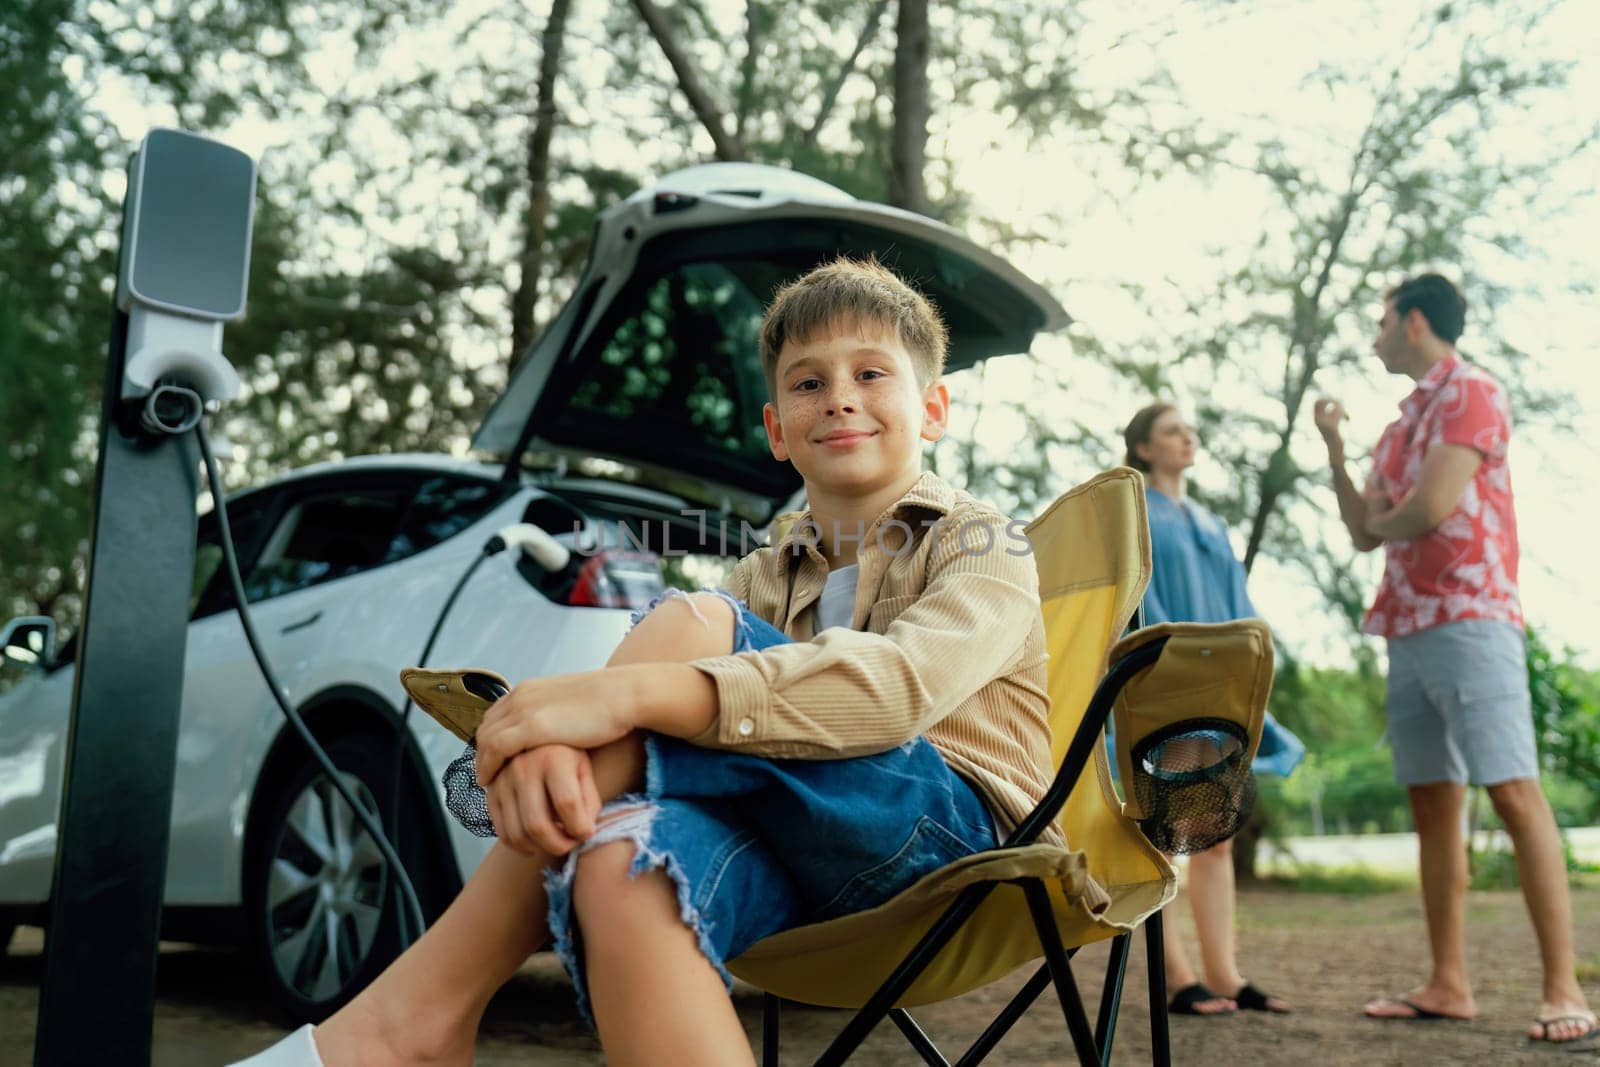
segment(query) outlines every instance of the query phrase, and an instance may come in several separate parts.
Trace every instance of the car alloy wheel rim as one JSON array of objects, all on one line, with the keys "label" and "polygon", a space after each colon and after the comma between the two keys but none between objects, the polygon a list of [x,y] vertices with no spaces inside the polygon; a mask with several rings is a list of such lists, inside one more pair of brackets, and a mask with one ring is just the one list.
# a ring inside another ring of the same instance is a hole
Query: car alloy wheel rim
[{"label": "car alloy wheel rim", "polygon": [[[380,925],[388,875],[386,863],[372,836],[361,826],[356,814],[324,774],[311,781],[294,802],[279,834],[270,865],[266,893],[266,918],[274,964],[283,983],[313,1003],[328,1000],[339,994],[367,958]],[[378,810],[371,794],[359,778],[345,772],[341,778],[370,813]]]}]

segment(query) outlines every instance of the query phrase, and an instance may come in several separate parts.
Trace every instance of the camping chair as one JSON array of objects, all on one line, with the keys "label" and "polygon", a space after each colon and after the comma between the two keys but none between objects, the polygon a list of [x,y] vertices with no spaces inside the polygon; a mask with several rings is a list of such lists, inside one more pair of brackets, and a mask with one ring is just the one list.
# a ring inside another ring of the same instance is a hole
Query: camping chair
[{"label": "camping chair", "polygon": [[[962,995],[1041,957],[1045,962],[956,1063],[979,1063],[1049,984],[1053,984],[1081,1063],[1108,1064],[1133,930],[1146,927],[1154,1061],[1169,1063],[1160,909],[1176,895],[1176,877],[1163,852],[1196,852],[1234,834],[1254,793],[1248,767],[1259,739],[1271,674],[1272,647],[1266,626],[1256,619],[1218,625],[1178,624],[1136,630],[1107,652],[1134,615],[1149,578],[1150,553],[1142,477],[1119,467],[1065,494],[1026,529],[1037,563],[1049,652],[1052,748],[1058,771],[1046,796],[999,848],[964,858],[924,878],[876,909],[768,936],[728,964],[733,974],[765,990],[763,1062],[776,1065],[782,1000],[859,1010],[817,1062],[841,1064],[887,1014],[929,1064],[949,1064],[905,1009]],[[1113,938],[1096,1024],[1092,1032],[1069,963],[1078,946]],[[1123,803],[1114,791],[1103,740],[1105,723],[1113,714]],[[1038,839],[1053,819],[1066,835],[1066,849]]]}]

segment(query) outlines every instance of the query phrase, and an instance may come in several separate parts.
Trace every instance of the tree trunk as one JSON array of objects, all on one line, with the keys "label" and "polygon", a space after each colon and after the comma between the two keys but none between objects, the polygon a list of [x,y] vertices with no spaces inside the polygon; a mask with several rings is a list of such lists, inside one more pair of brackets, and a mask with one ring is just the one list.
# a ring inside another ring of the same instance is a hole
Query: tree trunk
[{"label": "tree trunk", "polygon": [[696,116],[712,138],[716,158],[723,161],[745,161],[748,157],[747,150],[736,133],[729,131],[725,116],[699,78],[687,54],[677,40],[662,11],[652,0],[632,0],[633,4],[674,70],[684,94]]},{"label": "tree trunk", "polygon": [[894,118],[891,145],[890,200],[895,206],[926,214],[929,208],[924,178],[929,110],[928,65],[930,48],[927,0],[899,0],[897,16],[897,39],[893,71],[894,93]]},{"label": "tree trunk", "polygon": [[535,332],[534,311],[542,272],[550,199],[550,147],[557,116],[554,95],[571,0],[554,0],[543,35],[534,120],[528,138],[526,172],[529,201],[525,220],[523,249],[519,258],[520,279],[512,300],[512,339],[509,365],[514,368],[532,341]]}]

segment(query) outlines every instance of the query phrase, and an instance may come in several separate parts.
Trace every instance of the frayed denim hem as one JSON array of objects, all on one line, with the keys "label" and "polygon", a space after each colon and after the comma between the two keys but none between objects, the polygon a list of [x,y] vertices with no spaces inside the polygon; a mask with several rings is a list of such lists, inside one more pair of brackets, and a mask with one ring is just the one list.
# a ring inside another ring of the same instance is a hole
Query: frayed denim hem
[{"label": "frayed denim hem", "polygon": [[630,625],[635,626],[646,616],[664,601],[680,598],[685,599],[692,614],[708,628],[711,623],[700,611],[694,599],[700,595],[710,595],[715,596],[727,603],[733,611],[735,620],[733,652],[745,651],[752,647],[753,632],[747,618],[748,606],[724,590],[707,588],[692,592],[670,586],[643,608],[632,612]]},{"label": "frayed denim hem", "polygon": [[693,905],[693,890],[677,858],[653,845],[650,834],[660,810],[653,799],[659,786],[657,764],[652,747],[655,738],[646,735],[648,795],[628,794],[608,803],[601,813],[602,822],[592,837],[572,852],[562,864],[547,869],[544,876],[548,903],[547,917],[555,953],[574,986],[579,1013],[592,1030],[595,1026],[586,982],[573,906],[573,888],[579,856],[589,850],[619,840],[632,841],[636,853],[628,871],[630,879],[652,870],[665,870],[676,891],[681,921],[694,933],[701,952],[713,966],[731,995],[732,977],[715,949],[700,911]]}]

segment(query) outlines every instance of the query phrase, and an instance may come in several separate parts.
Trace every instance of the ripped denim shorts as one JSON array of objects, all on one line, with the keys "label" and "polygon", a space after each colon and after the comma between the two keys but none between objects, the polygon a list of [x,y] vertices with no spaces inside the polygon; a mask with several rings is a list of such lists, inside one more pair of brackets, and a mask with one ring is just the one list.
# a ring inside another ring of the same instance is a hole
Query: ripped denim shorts
[{"label": "ripped denim shorts", "polygon": [[[702,950],[731,988],[725,963],[759,940],[784,929],[876,907],[927,874],[967,855],[999,845],[992,817],[971,787],[950,769],[923,737],[876,755],[838,760],[777,759],[702,748],[662,735],[648,735],[645,794],[622,797],[605,805],[596,835],[546,874],[550,928],[558,956],[575,983],[580,1010],[591,1019],[582,967],[583,952],[571,902],[577,854],[608,841],[631,839],[636,850],[632,874],[664,868],[676,887],[681,918],[695,933]],[[733,652],[760,650],[791,639],[728,594],[717,591],[738,612]],[[656,604],[683,591],[670,589]]]}]

